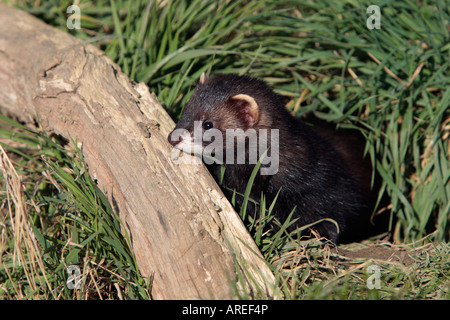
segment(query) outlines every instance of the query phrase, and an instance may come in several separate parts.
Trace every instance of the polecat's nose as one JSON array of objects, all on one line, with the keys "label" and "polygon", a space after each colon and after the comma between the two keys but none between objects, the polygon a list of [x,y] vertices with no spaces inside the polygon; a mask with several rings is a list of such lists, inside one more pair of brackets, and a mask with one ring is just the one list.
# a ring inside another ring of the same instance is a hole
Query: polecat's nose
[{"label": "polecat's nose", "polygon": [[180,143],[183,139],[180,135],[178,138],[178,140],[174,139],[173,141],[172,137],[172,133],[174,132],[171,132],[168,137],[168,140],[171,145],[175,147],[176,145]]}]

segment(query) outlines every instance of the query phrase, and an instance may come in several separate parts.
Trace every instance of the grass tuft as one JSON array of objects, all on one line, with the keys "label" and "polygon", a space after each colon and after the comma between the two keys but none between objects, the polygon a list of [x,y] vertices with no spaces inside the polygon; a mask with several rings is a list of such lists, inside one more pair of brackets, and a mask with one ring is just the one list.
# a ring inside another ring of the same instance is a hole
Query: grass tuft
[{"label": "grass tuft", "polygon": [[[80,150],[76,149],[70,150],[64,149],[56,139],[43,134],[39,134],[3,116],[0,116],[0,169],[3,176],[0,217],[2,229],[0,263],[0,297],[19,299],[103,299],[150,298],[150,288],[140,275],[125,232],[118,217],[113,211],[106,198],[88,174]],[[82,289],[71,289],[67,284],[73,274],[70,270],[70,266],[76,266],[80,271]]]}]

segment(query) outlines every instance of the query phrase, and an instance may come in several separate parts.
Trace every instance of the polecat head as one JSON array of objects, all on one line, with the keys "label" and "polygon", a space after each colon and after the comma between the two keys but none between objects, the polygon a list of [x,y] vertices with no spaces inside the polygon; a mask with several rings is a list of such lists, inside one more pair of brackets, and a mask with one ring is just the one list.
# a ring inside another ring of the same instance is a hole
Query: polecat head
[{"label": "polecat head", "polygon": [[202,149],[211,141],[202,141],[202,139],[195,139],[195,134],[199,135],[214,128],[219,130],[224,134],[227,129],[241,129],[245,131],[249,129],[271,128],[274,122],[274,115],[286,112],[280,97],[271,90],[263,81],[245,76],[239,76],[234,74],[226,75],[220,75],[210,79],[203,73],[197,86],[190,100],[186,105],[182,116],[175,128],[168,137],[169,142],[176,148],[192,154],[200,154]]}]

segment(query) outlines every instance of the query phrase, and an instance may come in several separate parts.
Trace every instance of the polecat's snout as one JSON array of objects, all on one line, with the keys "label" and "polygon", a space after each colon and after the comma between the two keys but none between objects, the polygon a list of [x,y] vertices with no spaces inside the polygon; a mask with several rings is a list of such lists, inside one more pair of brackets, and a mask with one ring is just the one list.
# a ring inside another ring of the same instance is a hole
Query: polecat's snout
[{"label": "polecat's snout", "polygon": [[189,154],[201,156],[203,148],[202,143],[202,139],[194,139],[193,134],[189,130],[182,128],[176,128],[168,135],[168,141],[174,148],[182,151]]},{"label": "polecat's snout", "polygon": [[176,137],[174,137],[173,132],[175,131],[172,131],[168,136],[168,142],[174,147],[175,147],[180,143],[183,141],[183,137],[179,135]]}]

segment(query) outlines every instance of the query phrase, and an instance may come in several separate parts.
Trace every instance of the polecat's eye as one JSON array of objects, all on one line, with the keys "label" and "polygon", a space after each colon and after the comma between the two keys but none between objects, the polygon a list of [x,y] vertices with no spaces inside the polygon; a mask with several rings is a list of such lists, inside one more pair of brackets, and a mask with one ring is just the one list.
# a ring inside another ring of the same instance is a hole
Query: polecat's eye
[{"label": "polecat's eye", "polygon": [[214,127],[214,124],[213,123],[209,121],[205,121],[203,124],[203,128],[206,130],[208,130]]}]

